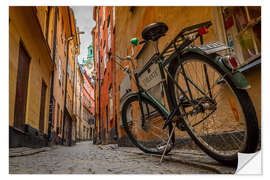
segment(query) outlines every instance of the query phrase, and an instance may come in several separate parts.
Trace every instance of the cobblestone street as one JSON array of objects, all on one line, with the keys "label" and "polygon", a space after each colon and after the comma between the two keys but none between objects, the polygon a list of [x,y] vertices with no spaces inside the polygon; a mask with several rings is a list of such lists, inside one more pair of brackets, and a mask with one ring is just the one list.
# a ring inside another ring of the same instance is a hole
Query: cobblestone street
[{"label": "cobblestone street", "polygon": [[33,154],[14,157],[9,157],[9,172],[12,174],[206,174],[229,173],[234,173],[234,169],[222,166],[201,152],[189,151],[173,151],[170,156],[166,157],[164,161],[160,164],[159,161],[161,156],[156,156],[145,154],[136,148],[126,147],[119,147],[116,145],[94,145],[89,141],[85,142],[77,143],[76,145],[71,147],[59,146],[53,146],[46,151]]}]

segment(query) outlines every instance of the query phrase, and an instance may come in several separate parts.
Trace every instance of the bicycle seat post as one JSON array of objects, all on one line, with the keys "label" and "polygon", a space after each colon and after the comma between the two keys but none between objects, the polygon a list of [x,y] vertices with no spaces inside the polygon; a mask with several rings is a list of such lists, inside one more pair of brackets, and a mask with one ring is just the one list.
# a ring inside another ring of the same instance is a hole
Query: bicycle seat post
[{"label": "bicycle seat post", "polygon": [[157,54],[159,54],[158,41],[159,40],[155,40],[154,42],[153,40],[155,52]]}]

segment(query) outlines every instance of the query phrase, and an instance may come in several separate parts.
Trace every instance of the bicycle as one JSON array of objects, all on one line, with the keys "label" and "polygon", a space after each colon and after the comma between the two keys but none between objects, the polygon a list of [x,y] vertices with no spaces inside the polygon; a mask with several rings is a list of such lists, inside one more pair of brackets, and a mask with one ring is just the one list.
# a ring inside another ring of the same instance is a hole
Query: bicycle
[{"label": "bicycle", "polygon": [[[145,27],[142,32],[142,42],[135,38],[131,39],[132,49],[131,56],[123,57],[118,56],[109,52],[109,56],[115,56],[119,61],[130,60],[133,71],[128,67],[123,67],[120,62],[114,60],[120,67],[124,71],[134,80],[138,90],[137,92],[129,92],[124,98],[121,115],[124,128],[131,142],[144,152],[163,155],[161,159],[173,149],[181,137],[187,137],[185,131],[201,149],[210,156],[220,162],[229,165],[237,165],[237,152],[247,153],[251,153],[255,152],[258,144],[259,131],[257,117],[252,103],[246,89],[251,88],[244,75],[237,70],[238,66],[238,60],[233,54],[231,48],[219,42],[214,42],[203,45],[203,36],[208,33],[208,28],[213,24],[210,21],[184,28],[177,35],[160,54],[157,41],[165,35],[168,29],[167,24],[160,22],[151,24]],[[169,110],[142,87],[139,78],[154,64],[158,65],[162,86],[165,92],[167,103],[168,101]],[[133,55],[134,57],[134,47],[148,42],[152,41],[154,45],[155,53],[140,71],[136,73]],[[200,45],[196,46],[193,44],[199,37]],[[216,52],[228,52],[224,55],[220,55]]]}]

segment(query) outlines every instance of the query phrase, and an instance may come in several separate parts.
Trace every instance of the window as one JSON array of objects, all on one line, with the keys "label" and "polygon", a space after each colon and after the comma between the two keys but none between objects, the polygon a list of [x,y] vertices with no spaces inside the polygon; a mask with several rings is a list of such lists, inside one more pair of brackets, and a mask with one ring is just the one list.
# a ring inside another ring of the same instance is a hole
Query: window
[{"label": "window", "polygon": [[103,6],[103,25],[105,25],[105,18],[106,20],[105,15],[106,7]]},{"label": "window", "polygon": [[59,126],[59,116],[61,115],[59,113],[60,107],[58,103],[57,108],[57,129]]},{"label": "window", "polygon": [[106,51],[106,47],[103,52],[104,52],[104,72],[106,70],[107,60]]},{"label": "window", "polygon": [[261,7],[222,7],[222,11],[224,19],[225,31],[227,37],[228,45],[234,48],[235,53],[239,60],[241,65],[244,65],[250,62],[260,56],[261,52]]},{"label": "window", "polygon": [[110,21],[110,14],[107,19],[107,27],[109,27]]},{"label": "window", "polygon": [[109,101],[110,115],[110,120],[113,120],[113,105],[112,92],[112,85],[110,85],[109,92]]},{"label": "window", "polygon": [[63,17],[61,20],[61,39],[63,45],[63,25],[64,27],[63,22]]},{"label": "window", "polygon": [[109,22],[108,29],[108,51],[110,51],[111,47],[111,27]]},{"label": "window", "polygon": [[61,84],[61,59],[59,57],[59,64],[58,66],[59,78]]},{"label": "window", "polygon": [[61,109],[60,118],[60,134],[62,131],[62,124],[63,118],[62,120],[63,113]]},{"label": "window", "polygon": [[115,28],[115,5],[113,8],[113,28]]},{"label": "window", "polygon": [[62,82],[62,91],[64,91],[64,79],[65,73],[63,69]]}]

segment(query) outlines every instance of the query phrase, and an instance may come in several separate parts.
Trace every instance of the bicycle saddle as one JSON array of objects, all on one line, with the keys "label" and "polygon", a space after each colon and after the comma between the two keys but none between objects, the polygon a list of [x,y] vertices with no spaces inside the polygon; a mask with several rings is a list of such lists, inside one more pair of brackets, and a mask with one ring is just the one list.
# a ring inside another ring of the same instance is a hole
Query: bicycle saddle
[{"label": "bicycle saddle", "polygon": [[166,24],[161,22],[156,22],[158,23],[153,23],[145,27],[142,32],[142,38],[147,41],[150,40],[155,41],[159,39],[160,37],[164,36],[168,29],[167,25]]}]

